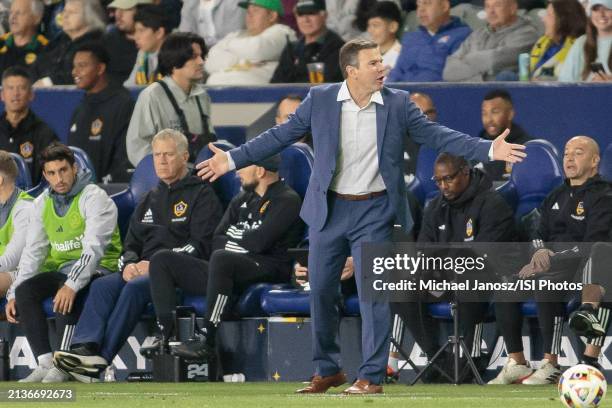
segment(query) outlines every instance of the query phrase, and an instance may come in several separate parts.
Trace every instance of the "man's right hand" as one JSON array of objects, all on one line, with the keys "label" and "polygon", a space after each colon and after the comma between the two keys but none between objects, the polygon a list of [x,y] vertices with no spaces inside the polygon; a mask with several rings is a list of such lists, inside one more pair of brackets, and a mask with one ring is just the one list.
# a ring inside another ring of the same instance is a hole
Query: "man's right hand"
[{"label": "man's right hand", "polygon": [[16,308],[15,299],[13,298],[8,301],[5,307],[5,312],[7,321],[11,323],[19,323],[16,319]]},{"label": "man's right hand", "polygon": [[128,282],[133,279],[139,276],[141,274],[140,273],[138,269],[137,264],[133,263],[129,263],[131,264],[126,265],[123,271],[122,276],[124,280],[124,281]]},{"label": "man's right hand", "polygon": [[307,283],[308,275],[308,271],[307,267],[303,266],[300,264],[296,262],[295,266],[294,267],[294,271],[296,278],[296,282],[301,285],[305,285]]},{"label": "man's right hand", "polygon": [[213,145],[213,143],[209,143],[208,146],[213,153],[213,157],[197,164],[195,169],[199,169],[197,175],[204,180],[209,180],[212,182],[216,180],[229,171],[229,162],[226,154],[227,153]]}]

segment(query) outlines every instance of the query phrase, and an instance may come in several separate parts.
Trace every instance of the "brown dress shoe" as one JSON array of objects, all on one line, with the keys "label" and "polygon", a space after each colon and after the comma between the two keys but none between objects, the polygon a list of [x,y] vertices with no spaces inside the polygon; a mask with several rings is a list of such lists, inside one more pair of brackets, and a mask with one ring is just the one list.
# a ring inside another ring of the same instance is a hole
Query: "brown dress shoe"
[{"label": "brown dress shoe", "polygon": [[343,391],[344,394],[353,395],[378,394],[383,393],[383,387],[380,385],[370,383],[370,381],[362,379],[358,379],[352,386]]},{"label": "brown dress shoe", "polygon": [[334,375],[322,377],[323,376],[316,375],[313,377],[309,385],[303,388],[296,390],[296,393],[324,393],[331,387],[337,387],[347,382],[345,373],[341,371]]}]

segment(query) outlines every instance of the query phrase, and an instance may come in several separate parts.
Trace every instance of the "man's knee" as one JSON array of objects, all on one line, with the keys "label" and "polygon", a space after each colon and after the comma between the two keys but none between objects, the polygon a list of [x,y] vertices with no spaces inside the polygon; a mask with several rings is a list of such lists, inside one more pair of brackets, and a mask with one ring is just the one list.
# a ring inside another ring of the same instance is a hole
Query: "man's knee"
[{"label": "man's knee", "polygon": [[171,250],[167,249],[163,249],[158,251],[151,257],[149,265],[149,274],[152,276],[156,276],[162,274],[168,273],[173,264],[173,260],[180,256],[180,254]]}]

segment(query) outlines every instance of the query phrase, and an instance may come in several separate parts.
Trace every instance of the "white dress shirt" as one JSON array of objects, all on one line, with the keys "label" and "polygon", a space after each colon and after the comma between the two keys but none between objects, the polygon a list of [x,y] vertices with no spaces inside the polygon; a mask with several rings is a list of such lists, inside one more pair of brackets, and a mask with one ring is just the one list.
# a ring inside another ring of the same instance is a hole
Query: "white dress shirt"
[{"label": "white dress shirt", "polygon": [[335,172],[329,189],[342,194],[363,194],[385,190],[385,185],[379,170],[376,121],[376,104],[383,105],[383,98],[379,91],[375,92],[366,106],[360,109],[350,95],[346,81],[344,81],[337,95],[337,101],[342,102],[339,141],[339,147]]}]

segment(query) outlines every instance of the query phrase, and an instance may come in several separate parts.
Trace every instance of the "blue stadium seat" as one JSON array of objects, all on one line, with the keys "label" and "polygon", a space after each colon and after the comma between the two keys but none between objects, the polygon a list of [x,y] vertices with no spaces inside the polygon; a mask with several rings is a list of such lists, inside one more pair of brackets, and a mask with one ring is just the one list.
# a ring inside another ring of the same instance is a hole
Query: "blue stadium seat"
[{"label": "blue stadium seat", "polygon": [[310,312],[309,299],[310,292],[299,289],[286,289],[282,290],[272,290],[262,295],[261,306],[264,312],[271,316],[278,315],[305,316],[309,316]]},{"label": "blue stadium seat", "polygon": [[[259,283],[251,286],[241,295],[234,307],[235,312],[241,317],[259,317],[268,315],[266,311],[262,308],[262,296],[266,293],[273,290],[281,290],[290,286],[287,284],[281,284]],[[193,306],[197,315],[205,316],[206,310],[206,298],[203,296],[185,295],[182,304],[186,306]]]},{"label": "blue stadium seat", "polygon": [[357,296],[356,294],[345,298],[343,311],[346,316],[360,316],[360,311],[358,294]]},{"label": "blue stadium seat", "polygon": [[[531,318],[537,318],[537,312],[538,314],[537,305],[534,299],[521,303],[521,312],[524,317]],[[566,314],[568,315],[579,307],[580,302],[578,297],[573,297],[566,305]]]},{"label": "blue stadium seat", "polygon": [[314,158],[312,150],[306,143],[296,143],[284,149],[281,153],[281,164],[279,170],[279,174],[282,180],[298,193],[302,199],[304,198],[308,185],[314,162]]},{"label": "blue stadium seat", "polygon": [[18,175],[15,181],[16,186],[23,190],[29,190],[32,186],[32,180],[28,165],[27,164],[22,156],[16,153],[10,153],[14,160],[17,166],[18,170]]},{"label": "blue stadium seat", "polygon": [[605,150],[602,155],[600,165],[600,173],[605,180],[612,182],[612,143],[610,143]]},{"label": "blue stadium seat", "polygon": [[522,162],[514,165],[512,171],[509,181],[498,188],[497,190],[507,201],[514,208],[516,218],[519,219],[523,216],[539,206],[545,197],[555,188],[563,182],[563,171],[558,158],[551,149],[540,141],[531,141],[526,143],[526,148],[527,158]]},{"label": "blue stadium seat", "polygon": [[[84,150],[74,146],[69,146],[72,151],[73,151],[78,168],[83,169],[88,169],[91,173],[94,180],[96,179],[96,172],[91,160]],[[47,181],[43,177],[37,186],[33,187],[27,191],[31,196],[36,197],[41,194],[48,185]]]},{"label": "blue stadium seat", "polygon": [[144,195],[158,184],[159,180],[155,172],[154,168],[152,155],[147,155],[139,162],[132,176],[127,189],[119,192],[111,196],[118,209],[118,223],[122,239],[126,235],[129,224],[129,221],[132,214],[139,201],[144,197]]},{"label": "blue stadium seat", "polygon": [[419,150],[417,161],[417,165],[414,178],[407,186],[408,190],[416,197],[422,206],[438,195],[439,191],[435,183],[431,180],[433,176],[433,166],[438,154],[435,150],[425,146],[421,146]]},{"label": "blue stadium seat", "polygon": [[[224,208],[226,208],[232,199],[240,190],[240,182],[236,175],[236,171],[230,171],[213,183],[213,187],[217,194]],[[196,163],[199,163],[212,157],[212,153],[208,147],[204,147],[199,153],[196,159]],[[213,144],[224,151],[227,151],[235,147],[235,146],[228,142],[223,140],[218,141]]]}]

